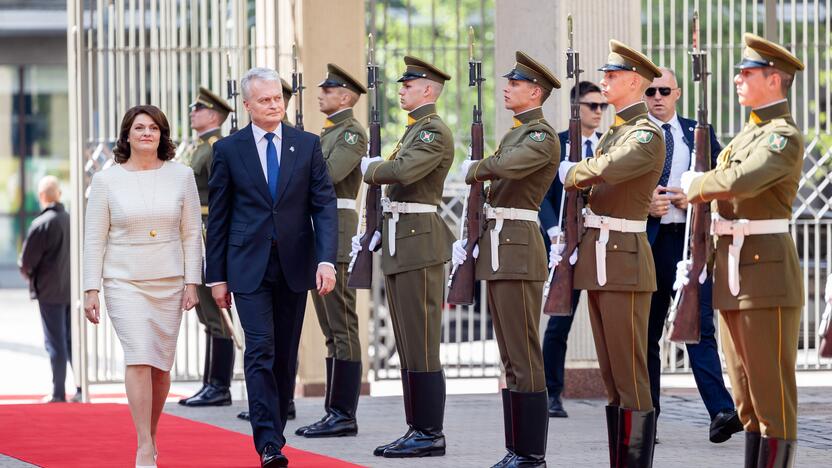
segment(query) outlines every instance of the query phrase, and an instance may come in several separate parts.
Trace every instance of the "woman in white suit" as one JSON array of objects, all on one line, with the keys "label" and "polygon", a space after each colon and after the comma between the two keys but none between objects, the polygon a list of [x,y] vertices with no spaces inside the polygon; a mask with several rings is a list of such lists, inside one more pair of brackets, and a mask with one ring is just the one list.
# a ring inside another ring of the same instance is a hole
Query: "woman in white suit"
[{"label": "woman in white suit", "polygon": [[201,282],[202,257],[201,216],[198,194],[192,170],[171,160],[175,153],[166,116],[155,106],[143,105],[131,108],[124,116],[114,154],[117,164],[95,175],[92,182],[86,211],[83,278],[85,316],[94,324],[100,323],[99,292],[102,282],[108,314],[124,350],[126,367],[125,380],[128,402],[137,434],[136,466],[155,466],[157,425],[170,388],[170,376],[183,310],[190,310],[198,301],[195,286]]}]

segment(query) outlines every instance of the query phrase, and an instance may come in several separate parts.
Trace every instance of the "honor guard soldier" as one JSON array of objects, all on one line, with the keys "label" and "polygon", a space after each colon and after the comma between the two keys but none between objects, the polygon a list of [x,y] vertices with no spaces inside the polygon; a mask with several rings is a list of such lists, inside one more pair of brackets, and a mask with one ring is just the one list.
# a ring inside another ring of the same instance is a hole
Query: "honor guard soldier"
[{"label": "honor guard soldier", "polygon": [[[608,102],[616,108],[615,123],[599,142],[594,157],[575,163],[564,161],[560,163],[559,176],[566,190],[589,190],[588,204],[584,218],[585,232],[579,245],[574,272],[574,289],[587,290],[591,323],[601,372],[608,396],[606,411],[611,467],[651,467],[655,433],[655,418],[651,398],[646,349],[651,293],[656,290],[656,277],[653,258],[646,232],[646,222],[653,191],[661,175],[665,157],[665,146],[661,130],[649,120],[643,96],[653,79],[661,75],[660,70],[643,54],[615,40],[611,40],[608,62],[598,70],[604,71],[601,89]],[[561,243],[552,246],[554,256],[563,248]]]},{"label": "honor guard soldier", "polygon": [[[804,69],[804,64],[784,48],[756,35],[745,33],[746,46],[734,80],[739,104],[752,109],[748,122],[721,152],[715,169],[705,173],[687,172],[682,176],[682,185],[691,203],[712,202],[712,232],[716,237],[713,289],[713,306],[720,311],[720,336],[737,409],[746,432],[745,466],[791,467],[795,458],[797,433],[797,394],[795,370],[799,331],[804,296],[799,261],[794,241],[789,232],[792,209],[802,172],[804,149],[803,136],[791,115],[787,97],[796,72]],[[686,282],[687,263],[679,264],[679,282]]]},{"label": "honor guard soldier", "polygon": [[[206,349],[202,388],[193,396],[178,401],[181,405],[193,407],[231,405],[230,385],[233,373],[234,347],[231,331],[225,322],[218,307],[212,297],[210,288],[200,285],[197,289],[199,300],[196,310],[199,321],[205,326],[206,340]],[[190,106],[190,120],[192,129],[198,133],[196,144],[190,147],[183,156],[183,162],[193,169],[202,208],[203,223],[208,217],[208,184],[213,156],[212,145],[222,137],[220,127],[233,110],[225,100],[214,94],[204,87],[200,87],[198,96]]]},{"label": "honor guard soldier", "polygon": [[[386,198],[382,199],[383,232],[374,234],[373,248],[381,241],[382,255],[381,267],[385,275],[385,289],[393,323],[397,350],[400,358],[406,417],[409,428],[405,435],[393,442],[376,448],[374,455],[394,458],[445,455],[445,438],[442,431],[444,418],[445,380],[439,357],[442,306],[445,286],[444,265],[451,257],[450,247],[455,238],[437,211],[442,198],[444,182],[454,159],[453,133],[437,114],[435,104],[450,76],[433,65],[415,57],[404,56],[406,70],[398,81],[402,83],[399,93],[401,108],[408,112],[408,125],[391,155],[385,161],[380,158],[364,158],[360,164],[367,184],[386,185]],[[356,255],[361,247],[357,235],[353,240],[353,251]]]},{"label": "honor guard soldier", "polygon": [[366,131],[353,114],[353,109],[361,94],[366,94],[367,88],[336,64],[328,64],[326,79],[319,84],[320,91],[318,99],[320,111],[327,116],[321,135],[322,152],[337,195],[339,232],[335,287],[331,293],[323,297],[313,292],[312,297],[321,329],[325,337],[327,346],[326,369],[325,416],[316,423],[298,428],[296,434],[312,438],[357,435],[357,426],[355,414],[361,387],[362,367],[361,360],[362,356],[356,307],[356,291],[347,287],[351,237],[357,227],[356,198],[362,182],[360,163],[367,150]]},{"label": "honor guard soldier", "polygon": [[[553,90],[561,87],[560,82],[548,68],[519,50],[513,69],[503,76],[509,80],[503,91],[505,107],[514,113],[513,126],[503,137],[494,155],[479,161],[466,160],[461,166],[468,184],[491,180],[483,210],[487,222],[474,252],[476,258],[476,279],[487,281],[488,309],[491,313],[506,378],[506,389],[502,390],[505,442],[508,453],[495,467],[544,467],[548,424],[548,404],[543,359],[538,331],[542,306],[543,285],[547,278],[546,251],[538,224],[538,209],[557,171],[561,151],[557,134],[543,116],[542,106]],[[453,244],[453,262],[459,265],[466,260],[465,239]]]}]

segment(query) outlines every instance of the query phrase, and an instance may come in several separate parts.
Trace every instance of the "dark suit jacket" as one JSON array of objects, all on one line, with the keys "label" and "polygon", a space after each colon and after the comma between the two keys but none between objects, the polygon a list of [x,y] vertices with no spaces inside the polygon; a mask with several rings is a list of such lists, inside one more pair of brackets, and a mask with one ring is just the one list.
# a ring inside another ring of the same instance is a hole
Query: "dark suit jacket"
[{"label": "dark suit jacket", "polygon": [[[548,251],[549,238],[546,232],[548,229],[559,224],[558,218],[560,207],[560,202],[563,191],[563,185],[556,173],[556,175],[541,204],[539,215],[541,226]],[[558,137],[560,142],[561,160],[567,160],[569,156],[566,146],[568,142],[568,130],[558,133]],[[595,132],[598,139],[603,135],[599,132]]]},{"label": "dark suit jacket", "polygon": [[209,185],[209,213],[207,221],[206,283],[227,282],[230,292],[250,293],[260,286],[270,255],[272,239],[275,234],[281,270],[291,291],[300,292],[315,288],[315,273],[319,262],[336,263],[338,232],[336,195],[324,161],[318,136],[283,125],[280,168],[276,201],[272,202],[255,143],[251,124],[234,134],[216,142]]},{"label": "dark suit jacket", "polygon": [[[694,134],[694,130],[696,126],[696,121],[678,116],[679,121],[683,132],[683,140],[691,151],[693,151]],[[652,216],[648,216],[647,231],[648,241],[652,244],[657,236],[661,219]],[[715,167],[717,157],[722,148],[716,137],[712,126],[710,126],[710,138],[711,160],[712,167]]]},{"label": "dark suit jacket", "polygon": [[31,297],[45,303],[54,304],[70,304],[71,300],[70,283],[70,222],[69,215],[61,203],[56,203],[44,209],[40,215],[32,222],[23,245],[20,261],[20,271],[28,279]]}]

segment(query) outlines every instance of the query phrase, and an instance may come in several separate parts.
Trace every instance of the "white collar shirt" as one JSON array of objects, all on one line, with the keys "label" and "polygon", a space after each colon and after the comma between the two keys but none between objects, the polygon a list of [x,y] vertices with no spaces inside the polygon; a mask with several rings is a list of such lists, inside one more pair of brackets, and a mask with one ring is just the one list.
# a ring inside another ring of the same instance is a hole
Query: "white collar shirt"
[{"label": "white collar shirt", "polygon": [[[662,121],[651,114],[648,114],[649,118],[658,126],[664,136],[664,129],[661,127],[666,123],[670,124],[670,131],[673,138],[674,147],[670,173],[667,185],[669,187],[681,187],[681,176],[683,172],[690,170],[691,149],[686,142],[684,138],[684,133],[678,115],[674,113],[673,117],[667,122]],[[661,224],[680,223],[686,223],[686,212],[677,208],[671,204],[668,213],[661,218]]]},{"label": "white collar shirt", "polygon": [[[264,177],[268,182],[267,159],[267,150],[268,140],[265,136],[268,132],[265,130],[252,123],[252,131]],[[274,131],[275,137],[273,138],[273,142],[276,148],[278,164],[279,166],[281,163],[282,149],[282,123],[280,123]]]}]

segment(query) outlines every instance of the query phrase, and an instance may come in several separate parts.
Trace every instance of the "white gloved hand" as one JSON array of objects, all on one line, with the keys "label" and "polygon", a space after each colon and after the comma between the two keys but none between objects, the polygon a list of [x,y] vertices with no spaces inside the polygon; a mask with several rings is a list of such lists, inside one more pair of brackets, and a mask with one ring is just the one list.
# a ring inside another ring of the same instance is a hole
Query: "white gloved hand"
[{"label": "white gloved hand", "polygon": [[575,265],[578,259],[578,247],[576,246],[575,250],[574,250],[569,259],[570,265]]},{"label": "white gloved hand", "polygon": [[[467,258],[466,245],[467,247],[467,239],[464,239],[455,241],[452,245],[452,261],[453,265],[459,265],[465,262]],[[473,253],[473,257],[474,259],[478,258],[479,250],[478,244],[474,246]]]},{"label": "white gloved hand", "polygon": [[690,171],[686,171],[682,173],[680,185],[685,194],[688,195],[690,187],[693,181],[704,174],[702,172]]},{"label": "white gloved hand", "polygon": [[689,260],[682,260],[677,263],[677,267],[676,276],[673,286],[673,290],[678,290],[685,286],[690,282],[688,277],[690,270],[692,267],[692,262]]},{"label": "white gloved hand", "polygon": [[825,288],[825,300],[828,304],[832,304],[832,274],[827,277]]},{"label": "white gloved hand", "polygon": [[362,174],[362,175],[366,173],[370,164],[374,162],[381,161],[382,161],[382,158],[378,156],[374,157],[363,157],[361,160],[360,166]]},{"label": "white gloved hand", "polygon": [[549,257],[549,261],[548,268],[551,269],[556,267],[562,260],[562,253],[565,248],[565,244],[555,243],[550,245]]},{"label": "white gloved hand", "polygon": [[381,243],[381,234],[379,231],[375,231],[369,243],[368,247],[370,251],[375,251],[377,248]]},{"label": "white gloved hand", "polygon": [[460,169],[459,170],[463,178],[464,179],[467,175],[470,169],[470,168],[474,163],[474,161],[469,158],[463,161],[460,165]]},{"label": "white gloved hand", "polygon": [[574,166],[578,164],[578,163],[564,160],[560,162],[558,171],[558,175],[560,180],[562,184],[565,184],[566,177],[570,169]]}]

